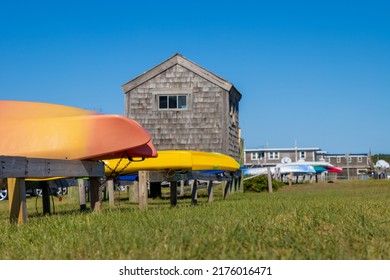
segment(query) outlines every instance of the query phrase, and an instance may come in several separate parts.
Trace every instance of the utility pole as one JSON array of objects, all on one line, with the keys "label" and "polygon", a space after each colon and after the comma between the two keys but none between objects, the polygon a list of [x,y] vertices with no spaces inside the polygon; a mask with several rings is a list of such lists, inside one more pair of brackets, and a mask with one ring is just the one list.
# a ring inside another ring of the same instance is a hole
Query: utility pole
[{"label": "utility pole", "polygon": [[299,161],[298,160],[298,156],[297,145],[297,141],[296,139],[294,145],[295,143],[295,162]]}]

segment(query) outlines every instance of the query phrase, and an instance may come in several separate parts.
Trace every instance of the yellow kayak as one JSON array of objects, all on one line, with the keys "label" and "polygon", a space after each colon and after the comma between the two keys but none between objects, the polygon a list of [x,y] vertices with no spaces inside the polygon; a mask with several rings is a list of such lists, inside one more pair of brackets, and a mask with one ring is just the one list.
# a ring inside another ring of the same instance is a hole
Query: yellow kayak
[{"label": "yellow kayak", "polygon": [[125,158],[121,159],[102,160],[105,164],[105,171],[106,175],[119,174],[127,174],[137,172],[143,170],[155,171],[162,170],[186,170],[190,171],[213,170],[235,171],[239,169],[240,167],[237,161],[231,157],[223,154],[217,153],[196,151],[178,150],[166,150],[158,152],[158,156],[155,158],[147,158],[141,161],[136,161],[138,160],[131,161]]}]

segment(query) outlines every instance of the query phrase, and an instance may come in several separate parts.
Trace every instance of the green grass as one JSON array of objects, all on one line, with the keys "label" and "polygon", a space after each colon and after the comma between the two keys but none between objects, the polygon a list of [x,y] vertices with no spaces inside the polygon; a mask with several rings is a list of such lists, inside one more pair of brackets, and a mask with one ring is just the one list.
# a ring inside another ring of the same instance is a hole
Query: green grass
[{"label": "green grass", "polygon": [[0,201],[0,259],[195,259],[239,259],[243,260],[260,259],[390,259],[390,180],[374,181],[358,181],[286,186],[274,193],[238,193],[229,195],[226,200],[222,200],[220,193],[216,194],[215,201],[208,205],[205,198],[200,196],[198,206],[192,206],[189,200],[179,200],[178,207],[171,208],[168,200],[149,200],[149,210],[143,211],[126,200],[121,200],[120,205],[110,210],[106,201],[100,213],[78,212],[77,196],[72,195],[66,196],[62,202],[55,201],[56,214],[48,216],[36,215],[35,198],[27,198],[29,219],[25,225],[10,225],[8,218],[8,201]]}]

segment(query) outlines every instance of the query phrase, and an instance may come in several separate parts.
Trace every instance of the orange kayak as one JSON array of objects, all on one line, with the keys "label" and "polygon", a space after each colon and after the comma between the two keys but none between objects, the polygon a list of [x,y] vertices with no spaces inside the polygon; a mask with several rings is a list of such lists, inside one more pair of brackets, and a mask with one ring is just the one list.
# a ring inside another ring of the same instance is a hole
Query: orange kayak
[{"label": "orange kayak", "polygon": [[19,156],[60,159],[89,159],[94,160],[115,158],[127,156],[157,157],[157,152],[151,140],[150,134],[134,120],[118,115],[104,115],[91,111],[68,106],[53,104],[34,102],[0,100],[0,155]]}]

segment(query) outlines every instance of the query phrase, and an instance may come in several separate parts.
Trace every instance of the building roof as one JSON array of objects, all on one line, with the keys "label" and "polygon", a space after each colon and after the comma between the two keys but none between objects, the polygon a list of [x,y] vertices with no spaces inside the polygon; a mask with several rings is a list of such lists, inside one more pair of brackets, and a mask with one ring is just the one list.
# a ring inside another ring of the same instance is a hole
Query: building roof
[{"label": "building roof", "polygon": [[122,89],[125,93],[131,90],[153,78],[170,68],[176,65],[179,65],[193,72],[218,86],[227,91],[231,91],[233,87],[235,89],[241,98],[241,94],[234,87],[231,83],[227,81],[198,65],[177,53],[167,60],[158,65],[135,78],[122,85]]},{"label": "building roof", "polygon": [[291,148],[253,148],[245,149],[246,152],[271,152],[276,151],[274,152],[281,151],[279,152],[285,151],[283,152],[290,151],[321,151],[321,149],[319,148],[304,148],[295,147]]},{"label": "building roof", "polygon": [[368,156],[368,153],[331,153],[333,154],[328,154],[325,156],[332,157],[344,157],[348,155],[349,157],[356,156]]}]

